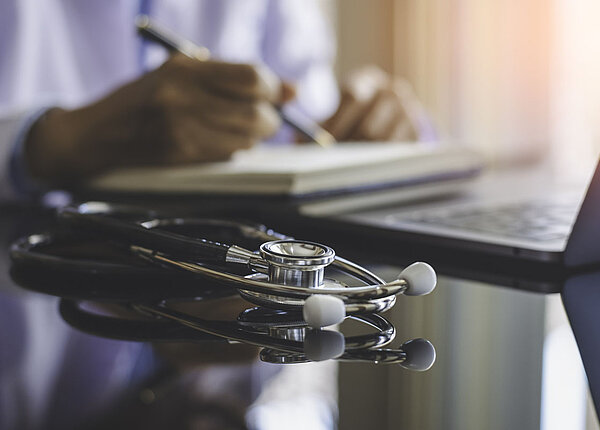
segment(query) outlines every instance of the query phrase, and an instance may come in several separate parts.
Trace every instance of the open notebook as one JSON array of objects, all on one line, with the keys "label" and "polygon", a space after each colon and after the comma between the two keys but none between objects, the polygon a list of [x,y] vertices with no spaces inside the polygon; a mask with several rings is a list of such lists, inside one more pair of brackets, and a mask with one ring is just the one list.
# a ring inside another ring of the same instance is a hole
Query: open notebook
[{"label": "open notebook", "polygon": [[411,143],[348,143],[326,148],[310,145],[260,146],[236,153],[230,161],[175,167],[149,167],[115,170],[94,179],[88,186],[94,190],[141,193],[173,193],[288,196],[297,197],[331,195],[388,188],[471,176],[481,168],[480,158],[472,152],[459,146],[447,145],[429,147]]}]

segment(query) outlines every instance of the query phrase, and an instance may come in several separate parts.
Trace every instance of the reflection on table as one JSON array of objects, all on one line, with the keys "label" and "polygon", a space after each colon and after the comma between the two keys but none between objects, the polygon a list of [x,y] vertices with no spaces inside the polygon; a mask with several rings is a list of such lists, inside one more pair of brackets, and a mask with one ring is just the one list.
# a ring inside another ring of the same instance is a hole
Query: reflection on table
[{"label": "reflection on table", "polygon": [[[404,339],[426,338],[436,347],[436,364],[427,372],[410,372],[399,366],[335,360],[285,365],[266,363],[256,346],[205,339],[197,342],[139,342],[154,337],[181,336],[198,336],[198,330],[178,324],[170,325],[147,315],[143,324],[156,323],[141,339],[126,331],[130,309],[119,310],[119,329],[113,336],[130,340],[119,340],[88,334],[65,323],[59,312],[59,300],[46,294],[19,289],[8,276],[8,257],[0,254],[0,323],[11,330],[0,330],[0,423],[2,428],[75,428],[143,427],[148,428],[279,428],[297,425],[312,429],[341,428],[497,429],[578,428],[598,428],[593,408],[585,412],[586,383],[572,335],[559,297],[506,286],[532,284],[531,275],[506,277],[500,268],[465,268],[458,265],[440,277],[437,290],[430,296],[399,301],[395,308],[382,316],[395,328],[393,349],[399,350]],[[593,272],[558,279],[553,290],[562,290],[562,298],[579,345],[593,395],[597,397],[597,374],[596,293],[599,276]],[[250,329],[278,340],[261,354],[268,361],[304,361],[307,355],[321,359],[315,351],[306,352],[307,330],[294,327]],[[240,323],[238,317],[249,305],[224,298],[221,310],[214,306],[193,310],[196,305],[172,304],[177,310],[211,320]],[[5,245],[36,228],[21,213],[3,213],[0,228]],[[350,339],[377,332],[368,324],[347,320],[340,328],[346,347]],[[402,267],[394,264],[382,264],[374,254],[368,267],[384,279],[393,279]],[[99,307],[88,298],[77,305],[105,317],[115,311]],[[333,345],[339,337],[327,331],[323,339],[316,335],[315,344]],[[278,349],[280,340],[296,342]]]}]

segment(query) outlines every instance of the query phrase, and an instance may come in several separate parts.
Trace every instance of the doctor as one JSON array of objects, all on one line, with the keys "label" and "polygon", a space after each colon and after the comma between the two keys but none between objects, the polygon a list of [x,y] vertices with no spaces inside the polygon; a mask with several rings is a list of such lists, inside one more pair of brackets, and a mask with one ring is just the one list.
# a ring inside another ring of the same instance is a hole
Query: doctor
[{"label": "doctor", "polygon": [[[317,2],[302,0],[139,1],[112,0],[109,5],[105,2],[54,0],[4,0],[0,5],[0,160],[3,164],[0,197],[14,196],[45,187],[70,185],[113,167],[189,163],[227,159],[236,149],[247,148],[275,134],[282,125],[272,105],[288,102],[316,120],[330,119],[324,124],[340,139],[414,139],[428,131],[418,125],[419,106],[407,86],[394,85],[382,72],[366,69],[353,76],[342,91],[341,104],[332,69],[335,48],[331,30],[321,15]],[[169,58],[162,48],[145,43],[135,34],[134,19],[140,13],[147,13],[160,24],[211,50],[216,61],[199,62],[177,55]],[[291,134],[283,132],[273,139],[291,140]]]}]

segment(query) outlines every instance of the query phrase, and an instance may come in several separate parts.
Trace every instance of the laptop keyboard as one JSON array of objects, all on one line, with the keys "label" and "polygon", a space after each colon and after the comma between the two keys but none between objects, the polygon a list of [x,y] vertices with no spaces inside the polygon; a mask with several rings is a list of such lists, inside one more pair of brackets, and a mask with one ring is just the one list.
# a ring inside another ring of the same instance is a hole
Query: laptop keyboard
[{"label": "laptop keyboard", "polygon": [[410,222],[439,226],[516,238],[538,241],[548,241],[568,238],[578,210],[577,204],[572,201],[533,201],[516,204],[509,204],[498,206],[475,208],[457,208],[423,212],[395,217],[395,221]]}]

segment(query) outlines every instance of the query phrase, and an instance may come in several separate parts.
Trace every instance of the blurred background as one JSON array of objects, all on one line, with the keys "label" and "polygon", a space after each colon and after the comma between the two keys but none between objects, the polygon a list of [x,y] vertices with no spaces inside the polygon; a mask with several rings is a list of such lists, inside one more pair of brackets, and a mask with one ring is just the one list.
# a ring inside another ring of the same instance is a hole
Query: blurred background
[{"label": "blurred background", "polygon": [[600,108],[600,28],[597,23],[600,12],[600,3],[592,0],[532,0],[510,1],[452,0],[443,1],[429,0],[322,0],[323,6],[337,31],[338,47],[337,71],[339,76],[367,62],[376,64],[387,71],[407,78],[430,113],[442,137],[470,143],[485,153],[493,163],[522,162],[550,154],[559,169],[574,173],[582,171],[581,166],[595,163],[599,148]]},{"label": "blurred background", "polygon": [[[338,41],[337,73],[338,78],[366,63],[374,63],[389,73],[406,77],[429,112],[443,139],[465,142],[484,153],[492,165],[520,164],[548,158],[552,167],[572,178],[588,175],[597,163],[600,146],[600,2],[592,0],[522,0],[518,1],[446,0],[322,0],[322,5],[336,30]],[[524,299],[511,304],[513,316],[497,314],[489,323],[497,327],[535,319],[545,342],[535,347],[525,342],[523,348],[543,350],[543,361],[540,365],[541,390],[539,428],[599,429],[598,421],[590,402],[582,365],[565,367],[566,357],[577,362],[579,354],[558,295],[540,300],[526,294]],[[473,396],[469,399],[457,399],[442,410],[430,410],[430,422],[419,421],[418,428],[434,428],[443,421],[445,428],[492,428],[490,418],[499,412],[493,428],[530,428],[539,418],[525,412],[514,422],[501,413],[508,398],[528,398],[517,386],[499,388],[507,383],[487,374],[485,382],[475,376],[469,389]],[[403,323],[418,321],[431,328],[436,347],[449,347],[466,333],[476,337],[465,311],[465,303],[480,300],[483,308],[493,302],[481,297],[495,292],[478,289],[465,295],[455,315],[466,322],[449,333],[436,309],[405,308]],[[367,376],[358,368],[347,369],[342,365],[340,371],[344,378],[352,376],[362,383],[372,380],[411,388],[405,399],[419,397],[425,407],[445,390],[447,399],[453,396],[450,382],[445,386],[400,380],[392,369],[380,369]],[[397,417],[389,390],[384,396],[368,398],[373,407],[388,403],[382,410],[381,429],[391,422],[417,425],[410,417]],[[450,373],[468,375],[476,371],[474,356],[487,359],[486,352],[456,349],[455,367]],[[340,388],[340,409],[346,413],[365,400],[365,396],[348,394],[350,382]],[[492,339],[498,347],[515,348],[515,339]],[[432,303],[446,300],[445,294],[439,291]],[[345,422],[361,425],[356,416]],[[486,311],[495,316],[495,305]]]}]

